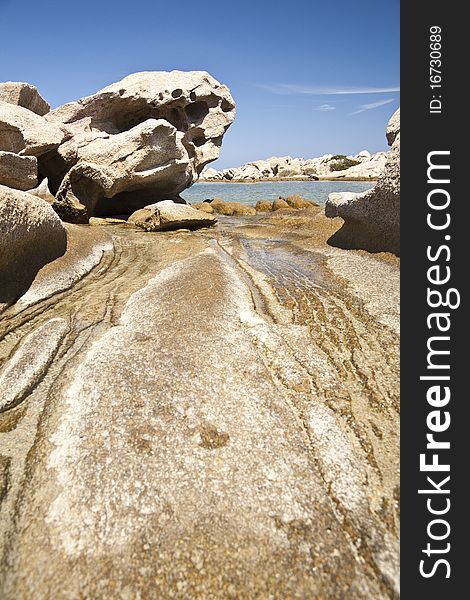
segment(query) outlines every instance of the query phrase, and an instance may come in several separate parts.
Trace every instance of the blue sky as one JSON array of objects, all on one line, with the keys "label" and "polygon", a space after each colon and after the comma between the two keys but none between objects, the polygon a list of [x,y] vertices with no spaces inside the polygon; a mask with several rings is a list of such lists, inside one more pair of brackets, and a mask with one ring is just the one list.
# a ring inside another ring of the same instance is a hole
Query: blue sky
[{"label": "blue sky", "polygon": [[88,95],[132,72],[147,70],[206,70],[231,89],[237,105],[237,119],[225,136],[220,159],[213,165],[220,168],[274,155],[285,155],[311,157],[326,153],[355,153],[363,149],[374,151],[386,149],[385,128],[387,120],[399,104],[399,0],[349,0],[281,2],[260,0],[223,2],[178,0],[127,2],[103,0],[73,2],[0,0],[1,43],[0,48],[0,80],[27,81],[37,85],[43,96],[54,106]]}]

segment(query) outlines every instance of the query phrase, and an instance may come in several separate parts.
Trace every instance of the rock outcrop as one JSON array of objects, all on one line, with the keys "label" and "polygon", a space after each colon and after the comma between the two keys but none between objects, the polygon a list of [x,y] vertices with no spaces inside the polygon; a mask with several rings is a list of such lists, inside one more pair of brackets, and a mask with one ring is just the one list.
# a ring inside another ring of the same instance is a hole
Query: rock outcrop
[{"label": "rock outcrop", "polygon": [[38,156],[55,149],[64,141],[65,135],[60,126],[54,123],[46,121],[44,118],[25,108],[0,100],[0,151],[10,152],[28,156]]},{"label": "rock outcrop", "polygon": [[179,193],[196,181],[204,167],[219,156],[223,135],[235,117],[235,106],[229,90],[204,71],[188,72],[173,71],[135,73],[93,95],[55,109],[45,117],[49,124],[66,129],[69,138],[61,145],[40,159],[40,171],[48,177],[51,191],[56,197],[54,208],[66,220],[82,222],[94,215],[128,214],[151,203],[169,198],[180,202]]},{"label": "rock outcrop", "polygon": [[396,109],[398,110],[393,114],[388,123],[386,133],[387,140],[389,145],[392,146],[396,138],[400,131],[400,109]]},{"label": "rock outcrop", "polygon": [[49,262],[59,257],[65,252],[67,243],[66,231],[61,221],[48,203],[25,192],[14,190],[0,185],[0,304],[6,304],[11,303],[27,290],[39,269]]},{"label": "rock outcrop", "polygon": [[351,248],[365,249],[373,252],[386,251],[399,255],[400,247],[400,145],[399,110],[390,119],[387,130],[387,137],[393,144],[388,154],[384,172],[374,188],[361,194],[346,193],[342,194],[330,194],[325,206],[325,213],[328,218],[340,217],[345,220],[343,227],[330,238],[329,243],[344,248]]},{"label": "rock outcrop", "polygon": [[23,156],[9,152],[0,151],[0,185],[4,185],[14,189],[27,190],[34,188],[37,184],[37,161],[36,157],[30,156]]},{"label": "rock outcrop", "polygon": [[382,173],[386,160],[386,152],[379,152],[372,155],[364,150],[353,156],[327,154],[320,157],[309,159],[286,157],[272,157],[265,160],[254,161],[237,168],[231,168],[218,171],[212,168],[204,169],[200,176],[202,181],[254,181],[274,179],[307,179],[355,179],[359,180],[370,179],[377,179]]},{"label": "rock outcrop", "polygon": [[155,204],[147,206],[135,212],[129,217],[128,221],[147,231],[164,231],[180,229],[197,229],[203,227],[209,227],[217,223],[216,217],[187,205],[175,203],[170,200],[159,202]]},{"label": "rock outcrop", "polygon": [[0,82],[0,100],[11,104],[23,107],[41,116],[42,116],[49,112],[50,106],[39,93],[36,87],[28,83],[20,82]]}]

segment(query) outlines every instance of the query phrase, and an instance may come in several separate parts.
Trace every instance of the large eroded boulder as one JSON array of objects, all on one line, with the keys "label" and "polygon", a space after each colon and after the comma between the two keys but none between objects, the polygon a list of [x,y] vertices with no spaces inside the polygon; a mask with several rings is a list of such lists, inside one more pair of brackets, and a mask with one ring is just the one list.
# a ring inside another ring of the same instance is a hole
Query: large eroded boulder
[{"label": "large eroded boulder", "polygon": [[12,104],[23,107],[41,116],[42,116],[49,112],[50,108],[49,104],[39,93],[36,87],[31,84],[23,82],[0,82],[0,100]]},{"label": "large eroded boulder", "polygon": [[392,116],[393,124],[387,128],[387,132],[392,131],[391,137],[394,141],[391,149],[387,156],[387,160],[384,171],[374,188],[361,194],[330,194],[325,206],[325,213],[328,218],[341,217],[344,221],[343,226],[330,238],[329,242],[336,246],[351,249],[365,249],[373,252],[388,251],[398,255],[400,250],[400,148],[399,111]]},{"label": "large eroded boulder", "polygon": [[11,189],[0,185],[0,304],[7,304],[13,302],[27,290],[40,268],[65,253],[67,242],[66,231],[62,222],[48,203],[26,192]]},{"label": "large eroded boulder", "polygon": [[83,221],[95,215],[128,214],[151,203],[170,198],[180,202],[179,194],[197,180],[203,168],[212,161],[218,158],[223,136],[235,117],[235,105],[228,89],[204,71],[190,72],[171,71],[135,73],[93,95],[55,109],[46,116],[48,122],[57,126],[65,126],[70,138],[57,149],[41,158],[40,171],[48,177],[51,191],[56,197],[55,209],[63,218],[74,221]]},{"label": "large eroded boulder", "polygon": [[0,151],[36,157],[55,149],[64,141],[65,135],[60,126],[48,121],[26,108],[0,100]]}]

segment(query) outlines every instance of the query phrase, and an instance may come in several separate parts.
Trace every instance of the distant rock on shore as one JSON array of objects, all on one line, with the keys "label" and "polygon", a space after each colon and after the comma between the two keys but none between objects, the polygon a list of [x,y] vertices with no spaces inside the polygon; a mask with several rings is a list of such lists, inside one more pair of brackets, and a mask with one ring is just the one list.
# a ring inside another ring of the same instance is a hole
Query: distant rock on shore
[{"label": "distant rock on shore", "polygon": [[274,179],[356,179],[360,180],[369,179],[377,179],[381,174],[384,168],[386,160],[386,152],[380,152],[372,154],[365,150],[353,156],[327,154],[320,157],[309,159],[287,157],[272,157],[267,159],[250,162],[237,168],[231,168],[218,171],[212,168],[205,168],[200,175],[200,181],[256,181]]},{"label": "distant rock on shore", "polygon": [[361,194],[347,193],[337,194],[330,194],[325,206],[325,213],[328,218],[340,217],[345,220],[343,227],[334,234],[330,241],[334,245],[343,248],[356,249],[364,249],[375,252],[386,251],[399,254],[400,246],[400,114],[398,109],[390,119],[387,129],[387,139],[392,147],[387,156],[387,160],[383,174],[373,189]]}]

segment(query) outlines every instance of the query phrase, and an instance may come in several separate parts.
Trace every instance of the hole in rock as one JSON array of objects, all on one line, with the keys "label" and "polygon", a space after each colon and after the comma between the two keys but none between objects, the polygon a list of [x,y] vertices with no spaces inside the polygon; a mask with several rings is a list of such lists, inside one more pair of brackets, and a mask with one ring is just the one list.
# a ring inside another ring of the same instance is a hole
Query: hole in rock
[{"label": "hole in rock", "polygon": [[198,101],[193,103],[186,106],[185,111],[189,119],[194,122],[197,121],[202,121],[209,112],[209,108],[206,102],[202,101]]},{"label": "hole in rock", "polygon": [[234,108],[233,106],[228,100],[224,99],[223,99],[221,104],[221,108],[223,112],[229,112]]},{"label": "hole in rock", "polygon": [[182,89],[175,89],[171,94],[173,98],[177,98],[181,96],[183,92]]},{"label": "hole in rock", "polygon": [[203,146],[206,142],[207,141],[205,137],[202,135],[196,137],[192,140],[194,145],[197,147]]},{"label": "hole in rock", "polygon": [[[163,119],[167,121],[180,131],[186,131],[188,127],[186,116],[181,108],[167,106],[161,107],[157,106],[153,103],[149,104],[145,103],[133,104],[124,103],[114,107],[113,113],[109,116],[109,120],[113,123],[117,132],[122,132],[127,131],[149,119]],[[116,131],[110,131],[110,133],[116,133]]]}]

